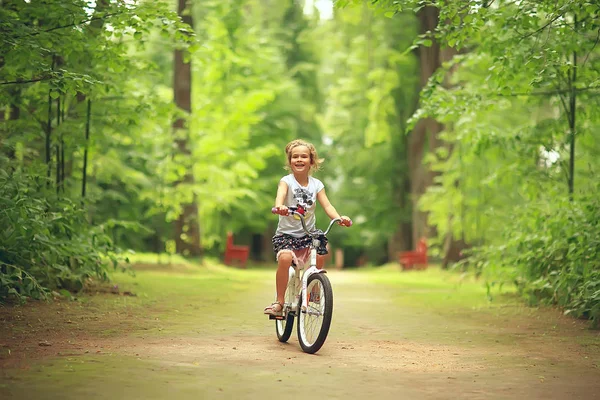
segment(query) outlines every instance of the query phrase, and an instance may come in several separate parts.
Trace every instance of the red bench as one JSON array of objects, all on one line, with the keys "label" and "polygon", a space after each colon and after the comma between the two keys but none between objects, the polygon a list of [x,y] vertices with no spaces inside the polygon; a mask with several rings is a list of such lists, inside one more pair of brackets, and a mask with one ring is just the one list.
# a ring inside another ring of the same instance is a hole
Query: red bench
[{"label": "red bench", "polygon": [[403,270],[419,269],[423,269],[427,268],[428,261],[427,254],[427,246],[425,238],[421,238],[418,243],[415,251],[405,251],[399,253],[399,262],[402,266]]},{"label": "red bench", "polygon": [[239,261],[241,267],[245,269],[249,253],[249,246],[241,245],[234,245],[233,240],[233,235],[230,231],[227,234],[227,239],[224,257],[224,263],[227,265],[232,265],[233,261],[235,260]]}]

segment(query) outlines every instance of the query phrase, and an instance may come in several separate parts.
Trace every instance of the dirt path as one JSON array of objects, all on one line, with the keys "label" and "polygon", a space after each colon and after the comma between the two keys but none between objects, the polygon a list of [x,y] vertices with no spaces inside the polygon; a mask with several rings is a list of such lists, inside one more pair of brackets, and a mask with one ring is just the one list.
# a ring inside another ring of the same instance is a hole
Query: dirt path
[{"label": "dirt path", "polygon": [[[600,399],[600,336],[582,323],[548,310],[530,310],[508,301],[493,307],[476,305],[460,297],[472,289],[441,284],[425,286],[403,281],[384,284],[364,273],[330,271],[335,293],[335,314],[329,338],[322,349],[314,356],[302,353],[295,332],[287,345],[276,340],[273,324],[259,314],[271,289],[271,271],[248,271],[216,279],[196,291],[203,274],[190,274],[174,286],[164,282],[160,290],[166,297],[156,302],[151,295],[134,298],[106,295],[83,305],[63,302],[46,306],[0,310],[1,332],[0,346],[12,352],[0,358],[0,398],[8,399],[199,398],[214,399],[303,398],[313,395],[329,399],[353,399],[368,396],[379,399],[491,399]],[[140,293],[156,279],[167,280],[164,275],[140,274],[142,281],[135,289]],[[51,314],[53,325],[46,322]]]}]

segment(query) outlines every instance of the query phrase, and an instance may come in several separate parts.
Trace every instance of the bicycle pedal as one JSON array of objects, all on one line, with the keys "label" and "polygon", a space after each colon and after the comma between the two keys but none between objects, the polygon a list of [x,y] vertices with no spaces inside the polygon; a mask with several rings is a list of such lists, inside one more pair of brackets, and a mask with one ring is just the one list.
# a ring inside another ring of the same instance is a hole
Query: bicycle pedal
[{"label": "bicycle pedal", "polygon": [[269,319],[272,320],[283,320],[284,318],[284,316],[279,316],[269,315]]}]

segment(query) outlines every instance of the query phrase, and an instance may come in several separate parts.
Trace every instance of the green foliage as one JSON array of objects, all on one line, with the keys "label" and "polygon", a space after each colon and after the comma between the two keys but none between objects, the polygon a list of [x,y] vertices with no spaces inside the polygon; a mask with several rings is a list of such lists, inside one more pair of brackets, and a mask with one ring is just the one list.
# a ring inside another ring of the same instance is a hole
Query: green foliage
[{"label": "green foliage", "polygon": [[[2,225],[0,284],[0,298],[14,296],[22,300],[27,297],[43,298],[52,289],[80,290],[87,278],[107,279],[108,265],[116,265],[121,258],[114,242],[122,232],[143,232],[138,222],[139,214],[112,212],[123,202],[153,183],[139,172],[153,167],[147,156],[132,151],[123,155],[139,137],[129,136],[130,129],[150,114],[166,117],[173,114],[172,109],[135,87],[132,76],[151,70],[150,61],[131,57],[130,50],[143,46],[151,32],[161,31],[176,44],[185,45],[194,39],[188,27],[181,23],[168,2],[97,2],[75,1],[68,4],[61,2],[5,2],[0,10],[0,19],[2,64],[0,68],[2,123],[0,127],[2,190]],[[86,140],[86,105],[89,100],[92,105],[90,140]],[[86,198],[82,199],[84,177],[82,173],[84,153],[88,156]],[[141,203],[148,209],[152,203],[134,196],[134,208]]]},{"label": "green foliage", "polygon": [[[435,226],[440,244],[448,237],[461,238],[477,248],[471,261],[486,278],[489,286],[513,282],[532,303],[544,301],[559,305],[569,313],[591,319],[598,325],[598,230],[596,224],[598,204],[593,199],[597,192],[598,148],[593,134],[600,121],[597,92],[600,73],[600,53],[598,49],[598,16],[600,8],[596,2],[553,1],[545,0],[471,2],[421,1],[370,1],[370,6],[391,17],[401,10],[419,11],[423,6],[435,7],[439,13],[439,23],[435,30],[416,38],[411,49],[432,44],[432,40],[461,52],[433,75],[421,93],[420,107],[411,118],[407,127],[408,133],[419,119],[430,117],[445,124],[447,130],[441,135],[447,146],[427,155],[424,160],[437,175],[434,183],[420,199],[419,207],[428,213],[430,223]],[[336,1],[338,7],[366,4],[359,0]]]},{"label": "green foliage", "polygon": [[192,164],[196,183],[187,189],[198,194],[203,243],[207,248],[223,246],[227,230],[270,235],[270,212],[278,181],[285,172],[283,150],[287,142],[297,137],[311,138],[320,136],[314,120],[320,93],[314,70],[317,56],[313,55],[311,38],[306,36],[312,22],[305,19],[299,4],[294,1],[271,3],[254,0],[247,0],[241,3],[237,1],[211,1],[202,3],[196,10],[199,20],[197,36],[203,44],[192,56],[197,69],[194,79],[193,98],[193,111],[190,117],[192,158],[180,161]]},{"label": "green foliage", "polygon": [[[198,27],[194,34],[178,18],[169,2],[96,3],[75,2],[65,8],[56,3],[46,8],[27,3],[1,9],[11,17],[1,20],[8,39],[0,43],[8,60],[0,71],[3,82],[0,99],[6,111],[1,137],[11,167],[38,168],[37,178],[46,174],[54,180],[57,148],[65,153],[66,175],[58,193],[62,200],[80,202],[84,152],[88,156],[85,209],[90,229],[102,225],[115,244],[125,247],[159,252],[171,249],[171,223],[179,217],[183,205],[198,196],[202,242],[206,249],[219,246],[227,230],[263,233],[269,226],[269,211],[283,166],[282,151],[286,142],[299,136],[316,138],[320,134],[315,120],[319,94],[312,39],[306,37],[306,31],[317,22],[305,18],[301,5],[293,1],[270,5],[260,1],[208,1],[190,8]],[[174,107],[171,83],[173,49],[185,48],[185,58],[193,63],[192,113],[186,116]],[[188,155],[176,152],[172,122],[182,116],[189,126]],[[92,106],[90,139],[85,139],[87,99]],[[194,182],[180,182],[189,170],[193,170]],[[60,100],[64,117],[57,118],[56,104]],[[50,153],[46,155],[45,136],[50,138]],[[52,193],[58,182],[50,182],[50,189],[43,198]],[[48,155],[51,163],[40,166]]]},{"label": "green foliage", "polygon": [[9,297],[23,300],[27,297],[46,298],[51,289],[66,289],[70,291],[77,291],[82,289],[88,277],[106,280],[109,264],[116,268],[121,258],[119,249],[115,248],[104,226],[90,227],[86,220],[85,210],[73,202],[50,195],[45,187],[47,181],[35,173],[11,170],[3,159],[0,178],[0,226],[6,227],[0,232],[0,299]]},{"label": "green foliage", "polygon": [[600,244],[600,202],[595,196],[581,199],[574,202],[564,198],[553,203],[543,202],[515,210],[513,217],[514,221],[502,244],[491,246],[484,246],[472,250],[473,257],[468,262],[473,264],[494,283],[513,283],[532,305],[543,303],[559,305],[566,313],[592,320],[594,325],[598,326],[600,318]]},{"label": "green foliage", "polygon": [[327,100],[320,116],[320,126],[324,133],[323,154],[326,160],[323,171],[330,199],[342,214],[351,216],[357,224],[356,229],[332,232],[333,243],[340,243],[342,239],[352,264],[362,252],[375,262],[387,261],[386,243],[398,228],[399,223],[409,221],[410,209],[400,198],[408,198],[402,183],[408,172],[405,141],[404,140],[405,122],[416,106],[417,63],[413,55],[402,53],[409,46],[416,31],[415,18],[406,14],[399,14],[392,18],[378,18],[367,6],[338,10],[335,19],[321,26],[322,34],[330,39],[324,44],[321,78]]},{"label": "green foliage", "polygon": [[[592,222],[597,216],[597,203],[590,199],[598,188],[589,177],[596,176],[597,162],[590,158],[596,151],[589,129],[598,122],[597,97],[589,93],[596,85],[599,68],[594,36],[598,28],[589,20],[598,10],[583,10],[573,3],[527,2],[501,2],[500,6],[477,10],[465,24],[439,26],[438,37],[449,44],[474,49],[445,67],[455,69],[452,90],[441,88],[441,70],[424,90],[423,115],[431,115],[451,126],[445,138],[456,150],[448,157],[440,156],[429,159],[443,175],[422,201],[442,235],[450,229],[465,236],[471,244],[488,244],[479,248],[476,259],[490,282],[514,282],[531,303],[544,301],[559,305],[575,315],[589,318],[598,324],[598,277],[596,229]],[[578,166],[579,160],[586,160],[586,168],[576,168],[574,174],[576,190],[573,203],[567,200],[567,185],[571,156]],[[569,128],[573,115],[577,115],[576,146],[571,154]],[[450,7],[442,7],[441,15],[450,18],[452,12]],[[452,228],[445,224],[448,215],[455,216]],[[570,103],[578,88],[576,103]]]}]

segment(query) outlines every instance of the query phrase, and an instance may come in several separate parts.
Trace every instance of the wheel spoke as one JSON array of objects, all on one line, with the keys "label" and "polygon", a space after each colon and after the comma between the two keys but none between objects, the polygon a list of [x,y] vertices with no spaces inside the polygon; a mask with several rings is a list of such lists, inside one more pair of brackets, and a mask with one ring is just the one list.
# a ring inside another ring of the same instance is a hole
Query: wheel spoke
[{"label": "wheel spoke", "polygon": [[313,354],[321,348],[327,337],[331,322],[333,310],[333,294],[331,285],[326,275],[318,273],[309,277],[305,295],[308,301],[306,309],[302,312],[298,313],[298,324],[297,328],[299,341],[302,348],[305,352]]},{"label": "wheel spoke", "polygon": [[310,346],[314,344],[320,334],[323,322],[323,318],[326,301],[325,294],[323,290],[323,287],[318,280],[313,280],[307,288],[307,294],[309,297],[309,302],[307,310],[303,314],[301,323],[305,334],[306,344]]}]

